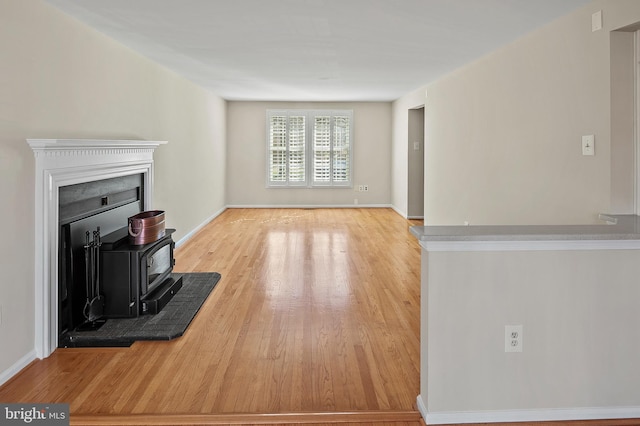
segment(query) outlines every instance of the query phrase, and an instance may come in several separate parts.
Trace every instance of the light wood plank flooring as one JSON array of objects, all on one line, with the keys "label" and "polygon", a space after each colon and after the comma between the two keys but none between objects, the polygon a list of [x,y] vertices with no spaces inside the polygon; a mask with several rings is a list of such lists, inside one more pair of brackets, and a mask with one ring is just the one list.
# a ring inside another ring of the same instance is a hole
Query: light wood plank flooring
[{"label": "light wood plank flooring", "polygon": [[[420,251],[416,240],[408,233],[408,226],[421,223],[406,221],[390,209],[271,209],[267,210],[231,209],[221,215],[176,252],[176,272],[220,271],[222,278],[183,337],[171,342],[140,342],[127,349],[59,349],[46,360],[36,361],[0,389],[0,402],[70,402],[73,425],[192,425],[253,424],[323,426],[338,423],[348,426],[424,426],[413,406],[419,389],[419,302]],[[640,425],[638,418],[603,421],[502,423],[513,426],[621,426]]]},{"label": "light wood plank flooring", "polygon": [[[397,421],[407,425],[420,424],[414,405],[419,389],[420,247],[407,228],[412,224],[390,209],[228,209],[176,252],[176,272],[220,271],[222,278],[182,338],[167,342],[137,342],[131,348],[103,349],[60,349],[47,359],[35,362],[0,389],[0,402],[69,402],[73,418],[99,425],[98,419],[120,418],[126,424],[126,416],[142,416],[146,423],[158,424],[159,416],[198,415],[214,424],[214,415],[276,413],[382,413],[381,421],[394,421],[387,415],[397,413]],[[274,418],[272,423],[292,423]],[[377,421],[355,417],[354,421]]]}]

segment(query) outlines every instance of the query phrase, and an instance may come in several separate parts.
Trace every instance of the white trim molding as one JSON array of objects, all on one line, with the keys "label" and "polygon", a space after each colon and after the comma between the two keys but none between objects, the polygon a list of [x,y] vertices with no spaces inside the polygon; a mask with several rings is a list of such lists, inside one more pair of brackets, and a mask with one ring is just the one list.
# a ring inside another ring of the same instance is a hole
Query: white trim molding
[{"label": "white trim molding", "polygon": [[17,374],[23,369],[36,359],[36,353],[34,349],[21,358],[15,363],[6,370],[1,372],[0,373],[0,386],[1,386],[8,381]]},{"label": "white trim molding", "polygon": [[443,424],[513,423],[518,422],[576,421],[624,419],[640,418],[640,407],[604,407],[600,408],[588,408],[533,410],[510,410],[467,412],[450,412],[426,413],[426,416],[421,412],[426,423],[430,425]]},{"label": "white trim molding", "polygon": [[391,205],[390,208],[392,208],[394,211],[405,219],[408,219],[408,215],[403,211],[399,209],[399,208],[394,205]]},{"label": "white trim molding", "polygon": [[58,270],[58,189],[63,186],[135,174],[144,174],[144,209],[152,209],[153,179],[153,152],[159,145],[168,143],[164,141],[116,140],[63,139],[27,139],[35,155],[35,327],[35,348],[36,356],[41,359],[49,356],[57,347],[57,328],[58,306],[57,286]]},{"label": "white trim molding", "polygon": [[431,252],[457,252],[468,251],[472,252],[483,251],[555,251],[582,250],[633,250],[640,249],[640,240],[586,240],[536,240],[514,241],[462,241],[458,240],[454,241],[420,241],[421,247]]},{"label": "white trim molding", "polygon": [[193,229],[182,238],[175,243],[176,248],[177,248],[183,245],[208,224],[215,219],[220,215],[226,211],[227,207],[225,206],[212,215],[206,219],[199,225]]},{"label": "white trim molding", "polygon": [[322,205],[309,204],[293,205],[288,204],[286,205],[268,205],[227,205],[226,208],[233,209],[253,209],[251,208],[260,209],[299,209],[312,209],[335,208],[350,208],[354,209],[367,208],[393,208],[390,204],[357,204],[352,205],[348,204]]}]

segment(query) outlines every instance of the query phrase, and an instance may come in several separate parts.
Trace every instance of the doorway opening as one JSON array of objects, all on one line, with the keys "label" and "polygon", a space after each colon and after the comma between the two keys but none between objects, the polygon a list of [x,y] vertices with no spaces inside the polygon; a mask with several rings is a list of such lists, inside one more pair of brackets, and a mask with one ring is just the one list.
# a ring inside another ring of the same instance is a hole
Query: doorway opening
[{"label": "doorway opening", "polygon": [[407,178],[408,184],[408,198],[407,215],[408,219],[424,219],[424,171],[425,111],[424,106],[408,109],[408,174]]}]

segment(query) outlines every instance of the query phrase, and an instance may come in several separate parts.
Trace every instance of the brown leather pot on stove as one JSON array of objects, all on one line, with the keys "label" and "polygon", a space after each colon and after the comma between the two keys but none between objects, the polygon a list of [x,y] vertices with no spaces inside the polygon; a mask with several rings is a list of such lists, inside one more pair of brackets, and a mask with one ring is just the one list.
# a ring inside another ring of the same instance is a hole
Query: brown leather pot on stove
[{"label": "brown leather pot on stove", "polygon": [[165,212],[160,210],[152,210],[150,211],[145,211],[128,218],[129,242],[134,245],[140,245],[152,243],[164,237],[165,233]]}]

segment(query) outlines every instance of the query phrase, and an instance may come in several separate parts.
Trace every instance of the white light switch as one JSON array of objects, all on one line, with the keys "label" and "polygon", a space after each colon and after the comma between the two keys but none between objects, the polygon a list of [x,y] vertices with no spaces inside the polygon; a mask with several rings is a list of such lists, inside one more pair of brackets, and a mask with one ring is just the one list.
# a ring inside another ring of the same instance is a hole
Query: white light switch
[{"label": "white light switch", "polygon": [[591,156],[595,155],[595,139],[594,135],[586,135],[582,136],[582,154],[585,156]]},{"label": "white light switch", "polygon": [[420,148],[420,142],[418,141],[414,141],[413,145],[413,149],[415,150],[419,150]]},{"label": "white light switch", "polygon": [[603,25],[602,14],[602,10],[599,11],[592,14],[592,32],[594,32],[602,29]]}]

